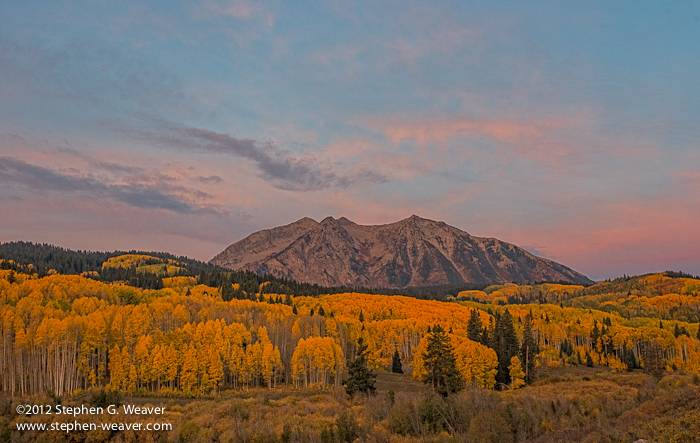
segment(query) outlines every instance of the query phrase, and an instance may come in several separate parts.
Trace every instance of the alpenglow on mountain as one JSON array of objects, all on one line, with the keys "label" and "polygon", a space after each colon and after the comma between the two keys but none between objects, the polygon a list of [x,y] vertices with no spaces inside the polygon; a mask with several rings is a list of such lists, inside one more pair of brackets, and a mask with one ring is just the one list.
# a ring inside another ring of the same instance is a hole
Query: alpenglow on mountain
[{"label": "alpenglow on mountain", "polygon": [[398,288],[467,283],[524,283],[540,281],[564,281],[582,284],[594,283],[585,276],[559,263],[538,257],[517,246],[492,238],[475,237],[445,223],[414,216],[387,225],[359,225],[344,217],[337,219],[329,216],[319,223],[309,218],[303,218],[291,224],[257,232],[233,244],[212,259],[210,263],[234,270],[248,270],[325,286],[340,286]]}]

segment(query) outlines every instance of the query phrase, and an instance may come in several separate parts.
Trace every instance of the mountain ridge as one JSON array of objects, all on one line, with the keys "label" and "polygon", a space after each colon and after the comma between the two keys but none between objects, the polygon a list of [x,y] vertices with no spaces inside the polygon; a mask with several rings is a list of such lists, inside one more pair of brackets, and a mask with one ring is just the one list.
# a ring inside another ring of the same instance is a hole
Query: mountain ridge
[{"label": "mountain ridge", "polygon": [[360,225],[344,217],[336,219],[329,216],[319,222],[307,217],[286,225],[257,232],[231,245],[212,259],[210,263],[233,270],[248,270],[261,274],[266,273],[281,277],[327,286],[352,286],[398,288],[466,283],[524,283],[538,281],[565,281],[581,284],[595,283],[582,274],[554,261],[539,257],[515,245],[493,238],[472,236],[466,232],[445,223],[413,215],[408,218],[384,225]]}]

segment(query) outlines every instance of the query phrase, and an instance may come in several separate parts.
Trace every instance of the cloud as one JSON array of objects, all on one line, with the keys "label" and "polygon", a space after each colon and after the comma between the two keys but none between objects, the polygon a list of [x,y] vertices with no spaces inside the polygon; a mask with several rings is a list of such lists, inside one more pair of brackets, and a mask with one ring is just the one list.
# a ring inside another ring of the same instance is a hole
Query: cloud
[{"label": "cloud", "polygon": [[45,113],[54,116],[71,115],[70,124],[75,124],[82,119],[92,119],[95,115],[113,114],[122,115],[137,112],[157,113],[162,108],[184,109],[183,103],[190,101],[191,97],[186,97],[183,83],[174,72],[161,66],[156,58],[138,55],[128,51],[128,45],[101,45],[94,41],[75,40],[67,43],[58,41],[54,44],[46,45],[0,34],[0,76],[3,80],[0,89],[4,102],[0,112],[5,108],[14,109],[17,116],[22,116],[21,110],[29,110],[37,119]]},{"label": "cloud", "polygon": [[[272,141],[262,142],[247,138],[238,138],[230,135],[193,127],[180,127],[173,125],[167,125],[158,132],[153,132],[122,127],[112,122],[112,128],[119,131],[134,134],[143,139],[162,147],[240,157],[250,160],[255,164],[261,177],[269,181],[275,188],[292,191],[311,191],[335,188],[346,188],[361,183],[378,183],[388,181],[384,175],[364,167],[352,167],[348,165],[338,165],[329,160],[321,161],[312,156],[298,156],[289,151],[280,149]],[[343,167],[346,173],[335,172],[334,168]]]},{"label": "cloud", "polygon": [[210,176],[206,176],[208,177],[201,176],[195,177],[194,180],[201,183],[212,184],[219,184],[223,182],[223,180],[221,177],[214,175]]},{"label": "cloud", "polygon": [[544,138],[546,134],[555,129],[572,125],[560,120],[551,120],[541,123],[522,123],[513,121],[509,119],[457,119],[455,120],[436,120],[420,122],[396,123],[387,123],[384,128],[385,133],[392,142],[397,143],[406,139],[414,140],[421,145],[432,143],[444,144],[450,139],[456,137],[464,137],[487,136],[506,143],[514,143]]},{"label": "cloud", "polygon": [[[138,174],[143,173],[143,168],[133,166],[123,165],[111,162],[101,161],[95,160],[91,160],[90,163],[94,166],[100,169],[115,173],[119,173]],[[82,155],[76,152],[73,154]]]},{"label": "cloud", "polygon": [[215,205],[207,204],[201,201],[212,197],[200,191],[179,186],[169,186],[163,183],[154,185],[136,184],[112,183],[89,176],[79,175],[79,171],[68,173],[31,164],[19,159],[5,156],[0,158],[0,183],[8,187],[19,185],[43,194],[59,194],[86,200],[116,202],[143,209],[160,209],[182,214],[221,215],[223,211]]}]

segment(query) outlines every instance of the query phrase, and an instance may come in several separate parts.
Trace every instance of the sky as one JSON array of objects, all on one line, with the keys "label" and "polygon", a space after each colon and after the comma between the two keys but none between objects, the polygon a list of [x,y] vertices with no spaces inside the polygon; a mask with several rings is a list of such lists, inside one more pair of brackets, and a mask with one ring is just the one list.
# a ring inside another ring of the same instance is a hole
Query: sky
[{"label": "sky", "polygon": [[596,280],[673,269],[700,275],[700,2],[593,1],[579,2],[360,1],[284,2],[276,0],[114,1],[34,1],[0,2],[0,240],[44,242],[80,250],[156,250],[206,260],[250,233],[308,218],[346,217],[360,224],[384,224],[415,215],[447,223],[478,237],[496,237],[568,266]]}]

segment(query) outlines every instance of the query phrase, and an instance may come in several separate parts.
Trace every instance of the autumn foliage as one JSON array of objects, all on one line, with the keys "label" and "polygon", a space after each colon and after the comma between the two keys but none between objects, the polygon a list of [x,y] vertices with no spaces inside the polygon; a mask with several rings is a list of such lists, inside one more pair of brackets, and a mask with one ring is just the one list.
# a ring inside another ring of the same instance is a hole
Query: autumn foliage
[{"label": "autumn foliage", "polygon": [[[629,310],[642,305],[641,312],[671,313],[676,306],[698,311],[699,281],[687,278],[673,278],[662,275],[639,278],[629,296],[604,293],[598,289],[535,284],[520,291],[516,284],[483,290],[487,296],[460,294],[461,301],[449,303],[398,296],[345,293],[306,298],[260,292],[251,296],[256,300],[222,300],[220,287],[201,286],[193,276],[164,277],[162,290],[141,289],[118,283],[105,283],[75,275],[50,275],[40,278],[35,274],[0,269],[1,337],[3,346],[0,378],[4,392],[23,394],[54,392],[58,395],[103,387],[121,392],[195,396],[210,395],[229,388],[242,389],[258,386],[273,389],[282,382],[300,388],[341,386],[348,364],[355,359],[359,338],[367,346],[366,361],[370,370],[390,371],[396,352],[418,380],[425,376],[429,329],[438,326],[448,337],[460,378],[467,384],[491,389],[501,376],[509,383],[521,379],[530,382],[537,368],[584,364],[588,354],[594,365],[602,365],[620,372],[644,365],[644,349],[656,349],[662,370],[700,371],[699,324],[676,320],[664,315],[630,316]],[[563,301],[549,304],[484,304],[541,290],[543,299]],[[147,258],[134,256],[111,260],[105,266],[133,265],[150,266]],[[494,331],[511,324],[513,337],[494,342]],[[578,298],[569,298],[580,291],[587,291]],[[624,306],[623,316],[615,306]],[[469,327],[478,323],[478,333]]]}]

